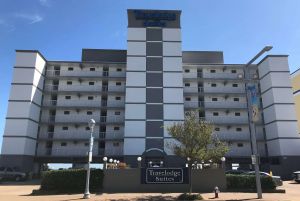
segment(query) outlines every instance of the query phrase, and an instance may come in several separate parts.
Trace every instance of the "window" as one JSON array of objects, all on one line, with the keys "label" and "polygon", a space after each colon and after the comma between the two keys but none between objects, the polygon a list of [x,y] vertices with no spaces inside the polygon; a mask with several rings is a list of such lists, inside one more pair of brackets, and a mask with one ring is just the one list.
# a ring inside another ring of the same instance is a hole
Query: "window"
[{"label": "window", "polygon": [[121,82],[116,82],[116,86],[121,86]]},{"label": "window", "polygon": [[221,128],[217,127],[216,126],[215,131],[220,131],[220,129]]},{"label": "window", "polygon": [[67,81],[67,85],[72,85],[72,81]]},{"label": "window", "polygon": [[191,71],[189,69],[185,69],[185,73],[189,73]]},{"label": "window", "polygon": [[242,130],[242,128],[236,128],[237,133],[238,132],[241,132]]},{"label": "window", "polygon": [[85,129],[86,130],[90,130],[90,127],[87,126]]},{"label": "window", "polygon": [[94,82],[89,82],[89,85],[94,85],[96,83]]},{"label": "window", "polygon": [[185,85],[186,87],[190,87],[190,83],[185,83]]},{"label": "window", "polygon": [[89,143],[85,142],[87,143],[84,143],[84,146],[89,146]]},{"label": "window", "polygon": [[67,126],[63,126],[62,129],[63,130],[68,130],[68,127]]},{"label": "window", "polygon": [[243,147],[243,143],[238,143],[237,146],[239,147]]},{"label": "window", "polygon": [[217,112],[213,112],[213,116],[219,116],[219,113]]},{"label": "window", "polygon": [[121,97],[115,97],[115,100],[121,100]]},{"label": "window", "polygon": [[211,86],[212,87],[216,87],[218,85],[216,83],[212,83]]},{"label": "window", "polygon": [[70,111],[64,111],[64,115],[69,115],[70,113]]},{"label": "window", "polygon": [[216,73],[216,70],[212,69],[211,71],[210,69],[210,73]]},{"label": "window", "polygon": [[234,98],[233,100],[237,102],[239,101],[239,98]]},{"label": "window", "polygon": [[118,69],[115,71],[120,72],[123,70],[121,68],[116,68]]},{"label": "window", "polygon": [[93,100],[95,98],[92,96],[88,96],[88,100]]},{"label": "window", "polygon": [[67,143],[66,142],[62,142],[61,145],[62,146],[67,146]]},{"label": "window", "polygon": [[186,97],[185,100],[187,101],[191,101],[191,98],[190,97]]},{"label": "window", "polygon": [[237,73],[237,71],[235,70],[231,70],[231,73]]},{"label": "window", "polygon": [[68,71],[73,71],[75,69],[72,67],[68,67]]},{"label": "window", "polygon": [[65,96],[65,99],[71,99],[71,96]]},{"label": "window", "polygon": [[119,146],[119,142],[113,142],[113,146],[115,147]]},{"label": "window", "polygon": [[90,68],[90,71],[95,71],[95,68]]},{"label": "window", "polygon": [[94,113],[91,111],[87,111],[87,115],[92,115]]},{"label": "window", "polygon": [[232,83],[232,87],[238,87],[238,84],[234,83],[233,85]]},{"label": "window", "polygon": [[114,130],[120,130],[120,127],[114,127]]},{"label": "window", "polygon": [[240,116],[240,112],[235,112],[235,116]]},{"label": "window", "polygon": [[115,114],[116,115],[120,115],[122,113],[120,111],[116,111]]},{"label": "window", "polygon": [[212,101],[218,101],[218,98],[212,98]]}]

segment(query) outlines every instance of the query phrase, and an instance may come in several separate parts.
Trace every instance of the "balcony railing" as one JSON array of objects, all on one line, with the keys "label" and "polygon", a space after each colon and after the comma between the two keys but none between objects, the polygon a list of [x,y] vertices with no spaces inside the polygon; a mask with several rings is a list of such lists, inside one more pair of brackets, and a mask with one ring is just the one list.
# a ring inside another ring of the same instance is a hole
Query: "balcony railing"
[{"label": "balcony railing", "polygon": [[245,93],[245,89],[242,87],[184,87],[184,93]]},{"label": "balcony railing", "polygon": [[53,122],[60,123],[85,123],[89,121],[90,119],[94,119],[96,122],[97,124],[98,122],[105,123],[123,123],[124,121],[124,116],[103,116],[85,115],[55,115],[51,116],[42,116],[42,122],[49,123],[55,123]]},{"label": "balcony railing", "polygon": [[183,78],[186,79],[193,79],[200,78],[217,79],[238,79],[238,74],[234,73],[230,73],[226,72],[222,73],[214,73],[196,72],[191,72],[189,73],[183,73]]},{"label": "balcony railing", "polygon": [[214,134],[221,140],[224,141],[250,141],[250,134],[246,132],[218,132]]},{"label": "balcony railing", "polygon": [[44,100],[43,103],[44,106],[58,106],[65,107],[99,107],[101,106],[101,102],[99,99],[98,101],[94,100],[57,100]]},{"label": "balcony railing", "polygon": [[46,76],[49,77],[53,77],[64,76],[69,77],[67,76],[74,77],[125,77],[126,73],[125,71],[118,72],[106,71],[87,71],[83,70],[79,71],[78,70],[74,71],[68,71],[62,70],[58,71],[54,70],[49,70],[47,71],[46,72]]},{"label": "balcony railing", "polygon": [[[38,156],[48,156],[67,157],[87,157],[88,155],[89,148],[87,145],[86,147],[82,147],[78,148],[76,147],[68,148],[70,147],[60,148],[46,148],[44,149],[40,148],[37,153]],[[93,156],[114,156],[123,155],[123,147],[111,148],[105,148],[105,149],[93,147]]]},{"label": "balcony railing", "polygon": [[101,105],[103,107],[125,107],[125,102],[121,100],[119,101],[112,101],[102,100]]},{"label": "balcony railing", "polygon": [[[76,131],[64,131],[50,132],[40,133],[39,138],[40,139],[45,140],[49,139],[56,140],[86,140],[88,141],[90,137],[90,131],[80,131],[74,130]],[[95,139],[105,139],[112,140],[123,139],[124,137],[123,132],[95,132],[94,131],[93,136]]]},{"label": "balcony railing", "polygon": [[201,107],[210,108],[246,108],[247,104],[246,103],[231,101],[185,101],[184,104],[185,107],[188,108],[197,108]]},{"label": "balcony railing", "polygon": [[204,118],[206,119],[204,120],[209,121],[216,124],[248,124],[248,119],[247,117],[239,116],[241,117],[236,117],[220,116],[208,116]]},{"label": "balcony railing", "polygon": [[81,92],[88,92],[92,91],[107,92],[125,92],[125,87],[124,85],[118,86],[110,86],[92,85],[83,85],[75,84],[73,85],[45,85],[45,91],[57,91],[74,92],[72,91]]}]

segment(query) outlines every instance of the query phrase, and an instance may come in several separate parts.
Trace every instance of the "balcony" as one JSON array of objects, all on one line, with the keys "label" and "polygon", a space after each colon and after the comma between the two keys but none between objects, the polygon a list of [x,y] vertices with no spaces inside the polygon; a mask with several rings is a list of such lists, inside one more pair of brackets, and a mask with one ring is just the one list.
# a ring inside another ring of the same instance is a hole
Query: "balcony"
[{"label": "balcony", "polygon": [[[90,137],[90,131],[80,131],[76,130],[74,131],[60,131],[52,132],[40,133],[39,138],[39,139],[44,140],[66,140],[70,141],[79,140],[84,140],[88,141]],[[97,140],[101,139],[102,140],[106,140],[104,139],[111,140],[119,140],[124,138],[123,132],[94,132],[93,135],[94,139]]]},{"label": "balcony", "polygon": [[[38,150],[37,155],[40,156],[50,156],[67,157],[83,157],[88,156],[89,147],[87,146],[85,147],[81,147],[79,148],[75,147],[71,148],[67,147],[63,148],[47,148]],[[97,150],[94,146],[93,151],[93,155],[98,155],[98,148]]]},{"label": "balcony", "polygon": [[58,100],[44,100],[43,103],[44,106],[49,106],[66,107],[100,107],[101,105],[101,101],[91,100]]},{"label": "balcony", "polygon": [[248,118],[246,117],[241,117],[243,116],[237,117],[220,116],[208,116],[204,118],[206,119],[204,120],[211,122],[215,124],[238,124],[236,125],[243,124],[248,124]]},{"label": "balcony", "polygon": [[246,132],[218,132],[214,134],[222,141],[250,141],[250,134]]},{"label": "balcony", "polygon": [[201,107],[217,109],[218,108],[246,108],[247,106],[247,104],[246,103],[231,101],[196,101],[185,101],[184,104],[185,108],[197,108]]},{"label": "balcony", "polygon": [[203,78],[214,79],[238,79],[238,74],[234,73],[231,73],[225,72],[223,73],[203,73],[202,76]]},{"label": "balcony", "polygon": [[183,93],[222,93],[220,94],[229,93],[237,94],[240,93],[245,93],[245,89],[241,87],[225,87],[221,86],[223,87],[184,87],[183,91],[185,92]]},{"label": "balcony", "polygon": [[121,101],[112,101],[102,100],[101,105],[103,107],[125,107],[125,102],[120,100]]},{"label": "balcony", "polygon": [[123,146],[119,147],[113,148],[105,148],[105,156],[118,156],[123,155]]},{"label": "balcony", "polygon": [[126,72],[124,71],[119,72],[101,71],[87,71],[83,70],[79,71],[68,71],[62,70],[58,71],[54,70],[50,70],[46,71],[46,76],[49,77],[59,77],[57,76],[66,77],[124,77],[126,76]]},{"label": "balcony", "polygon": [[97,123],[123,123],[124,121],[124,116],[102,116],[84,115],[55,115],[51,116],[43,116],[41,120],[45,123],[87,123],[90,119],[94,119],[96,122]]},{"label": "balcony", "polygon": [[117,140],[124,139],[124,135],[123,132],[100,132],[99,135],[101,139],[113,140]]}]

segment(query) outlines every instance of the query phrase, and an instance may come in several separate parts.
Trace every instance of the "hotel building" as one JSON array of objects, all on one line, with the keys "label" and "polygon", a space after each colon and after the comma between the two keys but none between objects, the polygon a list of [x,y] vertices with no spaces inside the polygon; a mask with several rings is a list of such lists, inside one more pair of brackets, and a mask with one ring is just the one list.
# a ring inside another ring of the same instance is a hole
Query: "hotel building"
[{"label": "hotel building", "polygon": [[[183,120],[185,111],[197,110],[200,117],[215,124],[214,134],[229,145],[230,150],[226,155],[226,164],[236,163],[242,168],[248,168],[251,163],[251,147],[245,85],[245,80],[237,77],[244,74],[244,64],[225,64],[222,51],[182,51],[182,43],[180,17],[181,11],[167,10],[128,10],[127,50],[82,49],[82,61],[49,61],[38,50],[17,50],[2,146],[1,165],[16,166],[26,171],[36,170],[41,163],[84,163],[87,159],[88,144],[90,130],[87,123],[92,117],[96,122],[94,133],[93,162],[100,163],[104,156],[124,161],[132,166],[136,166],[138,156],[142,156],[144,163],[164,161],[165,166],[184,165],[184,160],[174,156],[168,145],[174,141],[165,128]],[[300,144],[287,55],[268,55],[257,64],[249,66],[251,77],[259,77],[257,87],[259,98],[260,119],[255,125],[261,166],[263,170],[271,169],[276,175],[287,176],[300,166]]]}]

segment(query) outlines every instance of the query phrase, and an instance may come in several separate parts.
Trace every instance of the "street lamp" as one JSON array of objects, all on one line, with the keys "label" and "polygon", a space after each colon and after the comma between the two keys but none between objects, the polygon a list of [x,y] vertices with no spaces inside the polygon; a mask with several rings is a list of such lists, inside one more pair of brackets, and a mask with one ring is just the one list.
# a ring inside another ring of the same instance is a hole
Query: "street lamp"
[{"label": "street lamp", "polygon": [[141,165],[142,157],[138,156],[140,157],[137,157],[138,164],[138,168],[141,168]]},{"label": "street lamp", "polygon": [[90,197],[89,187],[90,173],[90,164],[92,160],[92,156],[93,142],[93,131],[96,123],[94,119],[90,119],[90,122],[89,120],[88,125],[90,129],[90,139],[89,144],[88,161],[87,171],[86,182],[86,186],[83,198],[85,199],[89,199]]},{"label": "street lamp", "polygon": [[[258,200],[262,198],[262,193],[260,177],[259,166],[257,158],[258,158],[257,148],[257,144],[255,131],[255,127],[252,114],[251,95],[248,89],[250,84],[253,80],[253,78],[256,79],[257,75],[256,76],[251,78],[250,75],[249,69],[248,67],[258,58],[263,54],[268,51],[269,51],[274,47],[270,46],[265,46],[262,50],[249,61],[244,67],[244,76],[246,82],[245,84],[246,92],[246,96],[248,111],[248,116],[250,128],[251,143],[252,151],[252,164],[253,164],[255,168],[256,184]],[[243,76],[239,75],[238,77],[244,78],[243,77]]]},{"label": "street lamp", "polygon": [[106,158],[108,157],[103,157],[103,167],[104,171],[106,168],[107,163],[106,165],[108,159]]},{"label": "street lamp", "polygon": [[110,157],[109,162],[112,163],[113,161],[112,157],[111,159]]},{"label": "street lamp", "polygon": [[222,166],[223,170],[225,168],[225,164],[226,158],[225,157],[221,157]]}]

